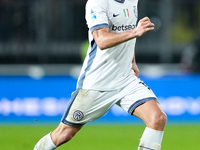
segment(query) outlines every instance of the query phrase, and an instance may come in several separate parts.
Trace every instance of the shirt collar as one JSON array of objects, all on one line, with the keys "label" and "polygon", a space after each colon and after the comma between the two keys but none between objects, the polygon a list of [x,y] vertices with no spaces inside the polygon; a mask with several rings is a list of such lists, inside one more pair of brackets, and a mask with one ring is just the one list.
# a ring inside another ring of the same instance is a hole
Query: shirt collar
[{"label": "shirt collar", "polygon": [[124,0],[113,0],[120,3],[124,3],[126,1]]}]

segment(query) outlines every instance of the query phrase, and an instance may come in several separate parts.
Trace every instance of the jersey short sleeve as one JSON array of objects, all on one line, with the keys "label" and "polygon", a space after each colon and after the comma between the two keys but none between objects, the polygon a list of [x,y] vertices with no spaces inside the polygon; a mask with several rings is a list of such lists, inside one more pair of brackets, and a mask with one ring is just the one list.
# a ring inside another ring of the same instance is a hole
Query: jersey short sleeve
[{"label": "jersey short sleeve", "polygon": [[100,29],[106,27],[108,28],[108,24],[107,9],[107,1],[103,0],[88,0],[87,4],[86,5],[86,16],[85,16],[87,23],[89,29],[91,33],[95,30]]}]

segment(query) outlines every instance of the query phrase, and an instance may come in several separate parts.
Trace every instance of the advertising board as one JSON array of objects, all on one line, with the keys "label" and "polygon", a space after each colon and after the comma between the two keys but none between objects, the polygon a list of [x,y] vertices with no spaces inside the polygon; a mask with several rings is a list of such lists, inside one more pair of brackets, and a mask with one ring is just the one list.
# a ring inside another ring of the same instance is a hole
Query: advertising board
[{"label": "advertising board", "polygon": [[[76,84],[77,78],[70,76],[45,76],[40,79],[35,79],[28,76],[0,76],[0,123],[26,123],[30,124],[51,123],[58,123],[62,116],[70,99],[71,94],[76,88]],[[162,107],[168,117],[168,122],[183,123],[187,123],[200,122],[200,75],[178,75],[176,76],[165,76],[154,78],[148,78],[144,76],[140,77],[154,92],[157,96]],[[94,123],[142,123],[138,118],[131,116],[125,112],[120,107],[114,105],[104,116],[93,122]]]}]

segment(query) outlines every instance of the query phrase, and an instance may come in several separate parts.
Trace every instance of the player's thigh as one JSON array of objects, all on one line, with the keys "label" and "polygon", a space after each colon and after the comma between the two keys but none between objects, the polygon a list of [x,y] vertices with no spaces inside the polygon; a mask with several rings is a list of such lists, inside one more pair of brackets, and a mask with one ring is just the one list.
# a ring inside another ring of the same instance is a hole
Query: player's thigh
[{"label": "player's thigh", "polygon": [[132,114],[133,115],[141,119],[145,122],[151,122],[149,121],[153,120],[153,118],[157,118],[158,117],[164,113],[161,108],[159,103],[158,102],[154,100],[149,100],[151,101],[146,102],[143,104],[137,107]]},{"label": "player's thigh", "polygon": [[156,101],[153,100],[149,101],[141,105],[136,108],[132,115],[133,115],[143,120],[147,126],[148,127],[149,127],[153,129],[163,131],[167,120],[167,116],[166,115],[162,110],[159,103]]},{"label": "player's thigh", "polygon": [[107,112],[112,106],[115,102],[113,98],[112,100],[112,96],[116,94],[116,92],[110,92],[90,90],[85,89],[81,89],[77,91],[76,91],[73,95],[75,94],[69,103],[68,107],[63,117],[62,122],[64,123],[75,127],[83,125],[88,122],[91,121],[93,121],[97,119]]},{"label": "player's thigh", "polygon": [[130,114],[132,115],[136,108],[141,105],[147,102],[152,100],[157,101],[158,101],[156,96],[151,89],[147,86],[139,79],[135,80],[134,84],[130,85],[128,85],[127,89],[128,89],[126,94],[117,104],[126,111]]}]

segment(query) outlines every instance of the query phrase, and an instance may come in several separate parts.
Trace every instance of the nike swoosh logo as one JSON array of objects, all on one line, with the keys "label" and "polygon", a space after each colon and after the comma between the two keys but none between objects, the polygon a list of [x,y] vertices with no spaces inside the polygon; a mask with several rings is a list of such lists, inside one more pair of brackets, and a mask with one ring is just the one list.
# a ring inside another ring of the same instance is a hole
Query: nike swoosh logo
[{"label": "nike swoosh logo", "polygon": [[120,15],[121,14],[113,14],[113,17],[116,17]]}]

